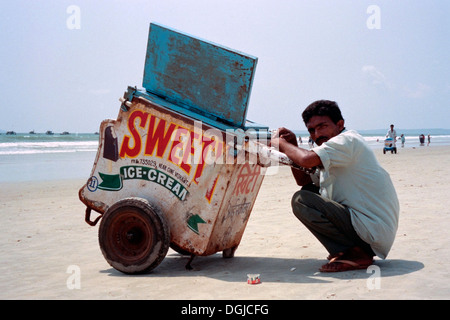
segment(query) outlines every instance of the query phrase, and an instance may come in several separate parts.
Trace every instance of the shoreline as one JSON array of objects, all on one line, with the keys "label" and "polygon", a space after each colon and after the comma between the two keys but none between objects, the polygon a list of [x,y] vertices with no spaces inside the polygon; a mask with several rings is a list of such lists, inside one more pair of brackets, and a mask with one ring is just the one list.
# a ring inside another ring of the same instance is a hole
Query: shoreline
[{"label": "shoreline", "polygon": [[[386,260],[376,259],[374,264],[378,269],[325,274],[318,272],[318,268],[325,262],[326,251],[292,213],[290,207],[291,196],[298,189],[291,176],[289,167],[280,167],[277,174],[266,176],[253,208],[244,235],[233,259],[222,259],[221,253],[195,258],[192,264],[194,270],[188,271],[184,268],[188,258],[180,255],[170,249],[164,261],[151,273],[138,276],[127,276],[110,267],[103,257],[98,244],[98,226],[90,227],[84,221],[84,205],[78,200],[78,191],[87,179],[61,179],[48,181],[0,182],[0,238],[0,256],[4,262],[0,267],[0,299],[138,299],[173,300],[251,299],[285,300],[299,299],[449,299],[448,269],[450,240],[445,231],[449,228],[450,200],[448,196],[450,181],[446,176],[450,173],[450,146],[435,146],[426,148],[406,148],[395,154],[383,154],[381,150],[375,153],[382,166],[388,171],[396,188],[400,203],[400,221],[395,242]],[[68,284],[74,266],[80,269],[80,289],[70,288]],[[260,273],[261,285],[247,285],[247,273]],[[376,270],[380,271],[379,288],[375,282]]]},{"label": "shoreline", "polygon": [[[97,151],[81,151],[79,152],[70,152],[31,154],[5,155],[0,155],[0,184],[11,183],[49,181],[55,181],[63,179],[79,179],[88,180],[93,166]],[[404,148],[397,144],[397,153],[409,152],[410,148],[419,150],[423,148],[435,149],[446,148],[450,148],[450,145],[443,144],[425,145],[423,146],[407,143]],[[371,146],[372,150],[377,154],[383,152],[383,142],[378,142],[379,145]],[[308,144],[304,142],[301,147],[309,149]],[[388,151],[385,153],[389,154],[392,152]]]}]

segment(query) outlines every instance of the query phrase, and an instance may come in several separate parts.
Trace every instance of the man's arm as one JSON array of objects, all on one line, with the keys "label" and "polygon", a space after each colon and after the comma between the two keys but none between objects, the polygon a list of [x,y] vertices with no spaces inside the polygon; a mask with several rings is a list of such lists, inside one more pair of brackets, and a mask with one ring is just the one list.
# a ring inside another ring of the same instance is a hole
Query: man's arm
[{"label": "man's arm", "polygon": [[302,186],[308,185],[308,184],[312,183],[312,179],[311,179],[310,175],[303,171],[299,169],[291,167],[291,170],[295,180],[296,180],[297,185]]}]

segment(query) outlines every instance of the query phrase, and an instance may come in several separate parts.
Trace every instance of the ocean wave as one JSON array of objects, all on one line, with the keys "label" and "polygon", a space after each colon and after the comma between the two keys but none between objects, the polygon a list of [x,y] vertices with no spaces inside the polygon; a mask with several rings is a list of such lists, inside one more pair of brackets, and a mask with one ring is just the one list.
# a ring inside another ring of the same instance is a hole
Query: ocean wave
[{"label": "ocean wave", "polygon": [[0,155],[17,155],[36,154],[42,154],[61,153],[65,153],[86,152],[95,152],[98,150],[96,149],[84,149],[80,150],[26,150],[6,151],[0,151]]},{"label": "ocean wave", "polygon": [[96,151],[98,148],[98,141],[51,141],[53,142],[45,141],[40,141],[38,142],[6,142],[0,143],[0,155],[12,155],[29,154],[52,153],[82,152],[87,152]]}]

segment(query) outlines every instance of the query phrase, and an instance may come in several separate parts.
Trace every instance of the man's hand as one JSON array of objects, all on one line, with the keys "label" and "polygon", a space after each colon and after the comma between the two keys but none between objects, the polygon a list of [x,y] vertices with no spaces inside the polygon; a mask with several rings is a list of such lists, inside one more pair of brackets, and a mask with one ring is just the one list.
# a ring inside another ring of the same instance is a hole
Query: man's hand
[{"label": "man's hand", "polygon": [[297,138],[295,134],[291,131],[290,130],[283,127],[277,130],[272,137],[271,142],[271,146],[274,147],[278,148],[279,151],[283,152],[285,144],[291,144],[297,146],[298,146]]},{"label": "man's hand", "polygon": [[[299,165],[301,165],[301,162],[308,151],[299,148],[296,135],[291,131],[283,127],[277,130],[273,135],[271,141],[271,146],[276,148],[280,151],[284,153],[293,161]],[[310,175],[299,169],[292,167],[292,173],[296,181],[299,186],[303,186],[308,184],[312,182]],[[317,157],[315,153],[312,155]]]},{"label": "man's hand", "polygon": [[271,146],[277,148],[281,152],[286,154],[286,156],[299,166],[306,168],[312,168],[317,166],[322,165],[321,160],[317,154],[313,151],[298,147],[297,138],[295,134],[291,131],[285,128],[279,128],[274,134],[271,140]]}]

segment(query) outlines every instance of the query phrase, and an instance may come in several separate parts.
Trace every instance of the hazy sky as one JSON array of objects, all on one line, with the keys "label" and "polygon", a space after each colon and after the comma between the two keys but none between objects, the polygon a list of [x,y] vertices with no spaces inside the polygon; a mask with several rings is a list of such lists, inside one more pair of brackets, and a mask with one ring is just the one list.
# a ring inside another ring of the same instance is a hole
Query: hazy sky
[{"label": "hazy sky", "polygon": [[190,34],[258,57],[258,61],[247,118],[273,128],[284,126],[294,130],[305,130],[300,114],[308,104],[319,99],[336,100],[341,107],[347,128],[362,129],[387,129],[392,122],[399,128],[450,128],[450,1],[446,0],[341,0],[131,0],[69,0],[16,0],[0,2],[0,106],[1,110],[0,129],[26,132],[33,129],[39,131],[97,132],[102,119],[116,118],[120,104],[118,100],[129,85],[141,87],[149,25],[156,22]]}]

